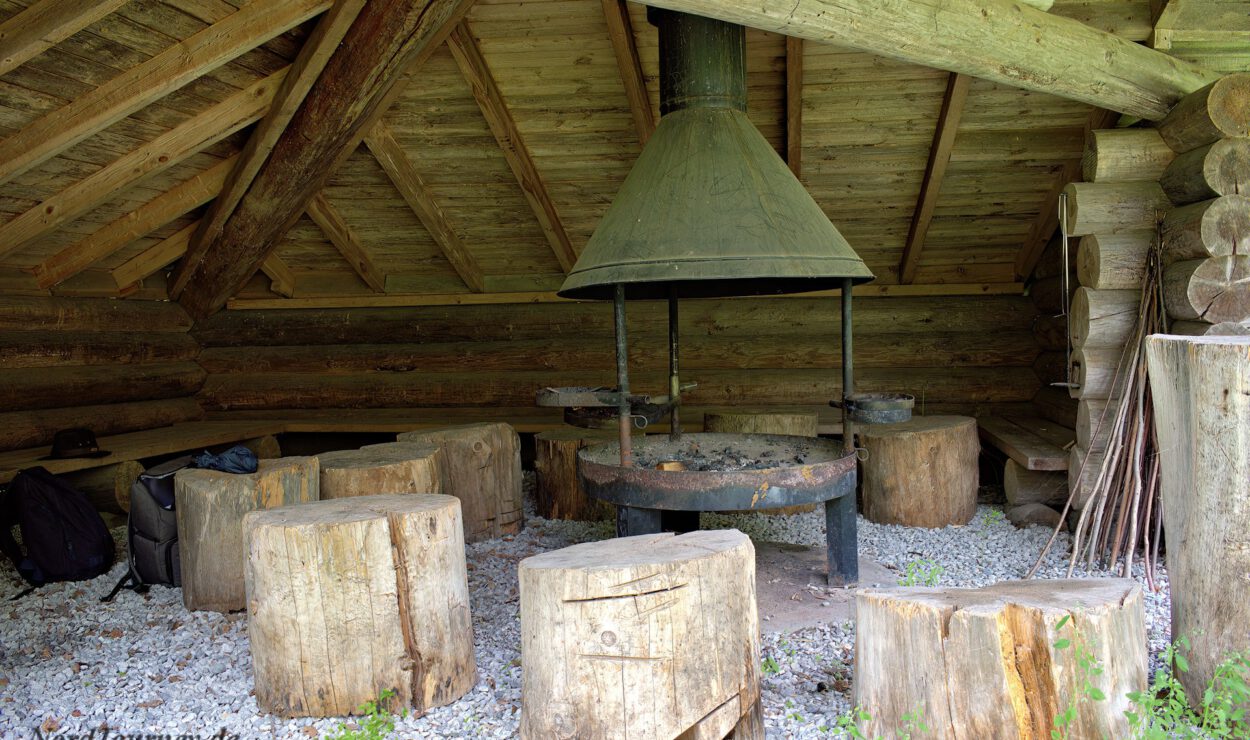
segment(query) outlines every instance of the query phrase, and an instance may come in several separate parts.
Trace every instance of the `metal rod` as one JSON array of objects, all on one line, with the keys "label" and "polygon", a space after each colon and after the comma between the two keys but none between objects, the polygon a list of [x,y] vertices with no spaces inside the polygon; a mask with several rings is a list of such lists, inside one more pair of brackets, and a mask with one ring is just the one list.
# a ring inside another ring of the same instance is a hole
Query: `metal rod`
[{"label": "metal rod", "polygon": [[618,386],[618,412],[620,459],[621,467],[632,467],[631,410],[629,399],[628,354],[627,344],[625,302],[625,285],[618,282],[615,286],[614,301],[614,316]]},{"label": "metal rod", "polygon": [[680,440],[682,434],[680,419],[681,390],[679,376],[679,328],[678,299],[675,287],[670,287],[668,301],[670,378],[669,391],[671,405],[670,416],[670,440],[675,442]]},{"label": "metal rod", "polygon": [[844,278],[841,287],[842,373],[842,396],[843,448],[844,452],[854,451],[854,438],[849,411],[850,398],[854,391],[852,351],[852,278]]}]

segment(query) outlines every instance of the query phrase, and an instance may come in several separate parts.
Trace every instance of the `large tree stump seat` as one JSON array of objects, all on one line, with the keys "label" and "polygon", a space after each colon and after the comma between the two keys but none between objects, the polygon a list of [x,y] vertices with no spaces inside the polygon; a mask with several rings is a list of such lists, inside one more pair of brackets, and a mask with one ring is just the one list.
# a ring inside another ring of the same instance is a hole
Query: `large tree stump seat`
[{"label": "large tree stump seat", "polygon": [[175,501],[181,563],[181,580],[184,605],[187,609],[225,612],[241,610],[246,607],[242,521],[245,514],[257,510],[313,501],[319,498],[318,463],[316,457],[289,457],[260,461],[257,472],[250,474],[233,474],[203,469],[183,469],[175,475]]},{"label": "large tree stump seat", "polygon": [[[1132,708],[1127,693],[1146,689],[1148,659],[1142,589],[1134,580],[1099,578],[1083,579],[1010,581],[979,589],[899,588],[860,591],[857,600],[854,688],[855,703],[868,709],[872,717],[859,727],[867,737],[885,736],[904,726],[904,716],[920,711],[933,736],[955,740],[1050,740],[1056,717],[1072,705],[1078,712],[1065,737],[1076,738],[1121,738],[1130,736],[1124,711]],[[1085,700],[1081,695],[1085,679],[1104,693],[1105,701]],[[1103,669],[1100,674],[1079,668],[1083,655]]]},{"label": "large tree stump seat", "polygon": [[577,452],[584,447],[619,440],[617,431],[571,428],[565,428],[535,434],[536,513],[543,518],[585,521],[599,521],[615,518],[615,506],[590,498],[578,478],[577,465]]},{"label": "large tree stump seat", "polygon": [[416,445],[407,443],[389,443],[368,446],[360,449],[331,451],[317,456],[320,462],[320,491],[322,500],[369,495],[413,493],[437,494],[443,492],[445,475],[444,452],[441,447]]},{"label": "large tree stump seat", "polygon": [[519,565],[523,670],[521,737],[533,740],[629,738],[764,738],[759,683],[759,633],[754,578],[754,549],[748,537],[735,530],[645,535],[582,544],[528,558]]},{"label": "large tree stump seat", "polygon": [[979,446],[974,418],[960,416],[919,416],[901,423],[856,425],[855,430],[863,451],[862,470],[863,514],[868,520],[878,523],[934,528],[968,523],[975,514],[979,474],[978,462]]},{"label": "large tree stump seat", "polygon": [[465,540],[470,543],[519,532],[523,524],[522,481],[519,437],[513,427],[503,423],[480,423],[435,430],[414,431],[398,435],[397,441],[401,443],[440,447],[443,451],[446,475],[443,493],[457,497],[462,502]]},{"label": "large tree stump seat", "polygon": [[344,498],[249,513],[243,520],[247,558],[246,579],[250,637],[257,703],[265,710],[285,716],[343,716],[389,689],[397,692],[391,710],[403,707],[418,712],[453,702],[470,690],[476,679],[460,501],[446,495],[398,494]]}]

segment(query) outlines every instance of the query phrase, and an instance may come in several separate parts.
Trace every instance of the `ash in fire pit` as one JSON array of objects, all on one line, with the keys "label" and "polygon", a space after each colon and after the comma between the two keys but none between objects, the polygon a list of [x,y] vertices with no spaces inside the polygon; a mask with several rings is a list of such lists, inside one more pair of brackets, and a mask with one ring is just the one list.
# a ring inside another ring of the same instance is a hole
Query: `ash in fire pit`
[{"label": "ash in fire pit", "polygon": [[751,453],[730,445],[705,448],[696,441],[683,448],[655,451],[643,449],[638,452],[636,463],[639,467],[660,468],[662,464],[674,462],[681,464],[684,470],[702,472],[731,472],[749,470],[763,470],[798,464],[806,464],[809,452],[806,445],[796,444],[785,450],[764,450]]}]

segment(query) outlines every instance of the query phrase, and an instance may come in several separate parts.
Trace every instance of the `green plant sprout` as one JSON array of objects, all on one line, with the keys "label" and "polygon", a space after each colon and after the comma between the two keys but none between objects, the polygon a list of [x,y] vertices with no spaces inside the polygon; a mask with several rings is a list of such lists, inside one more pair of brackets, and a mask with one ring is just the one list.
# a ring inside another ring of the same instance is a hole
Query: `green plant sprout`
[{"label": "green plant sprout", "polygon": [[778,674],[782,669],[775,659],[770,656],[763,659],[761,663],[761,669],[764,674],[769,676]]},{"label": "green plant sprout", "polygon": [[1250,721],[1247,717],[1246,707],[1250,706],[1250,658],[1238,653],[1233,654],[1217,667],[1212,680],[1205,689],[1197,710],[1191,706],[1184,687],[1173,672],[1172,665],[1178,673],[1187,673],[1190,667],[1183,653],[1191,648],[1188,639],[1182,637],[1166,648],[1163,655],[1164,667],[1156,671],[1152,690],[1128,693],[1128,697],[1133,704],[1133,710],[1125,712],[1136,740],[1166,740],[1170,738],[1250,738]]},{"label": "green plant sprout", "polygon": [[[357,729],[349,729],[346,724],[340,723],[334,734],[326,736],[325,740],[384,740],[395,730],[395,719],[386,708],[388,701],[396,696],[396,692],[390,688],[382,691],[378,699],[364,702],[356,710],[362,715],[357,725]],[[404,710],[400,716],[405,717],[408,711]]]},{"label": "green plant sprout", "polygon": [[1107,699],[1104,692],[1092,683],[1092,678],[1102,674],[1103,668],[1092,651],[1085,645],[1069,614],[1060,619],[1055,628],[1056,633],[1060,634],[1065,626],[1072,624],[1070,631],[1074,637],[1058,637],[1052,645],[1057,650],[1065,650],[1071,648],[1075,651],[1077,666],[1077,677],[1080,682],[1077,698],[1068,705],[1054,720],[1054,726],[1051,731],[1051,740],[1066,740],[1078,715],[1080,704]]},{"label": "green plant sprout", "polygon": [[904,575],[898,580],[899,586],[936,586],[941,575],[945,572],[943,566],[928,558],[915,560],[907,564]]}]

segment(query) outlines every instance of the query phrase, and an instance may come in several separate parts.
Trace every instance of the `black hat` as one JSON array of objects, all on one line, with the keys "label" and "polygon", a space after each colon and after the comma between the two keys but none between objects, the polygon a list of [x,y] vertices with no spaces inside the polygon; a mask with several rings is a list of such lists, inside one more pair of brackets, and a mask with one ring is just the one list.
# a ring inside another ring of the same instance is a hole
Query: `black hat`
[{"label": "black hat", "polygon": [[74,428],[57,431],[54,436],[51,454],[40,459],[96,458],[110,455],[109,451],[100,450],[95,435],[91,430],[84,428]]}]

